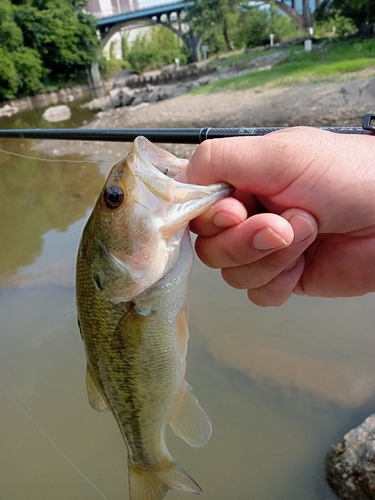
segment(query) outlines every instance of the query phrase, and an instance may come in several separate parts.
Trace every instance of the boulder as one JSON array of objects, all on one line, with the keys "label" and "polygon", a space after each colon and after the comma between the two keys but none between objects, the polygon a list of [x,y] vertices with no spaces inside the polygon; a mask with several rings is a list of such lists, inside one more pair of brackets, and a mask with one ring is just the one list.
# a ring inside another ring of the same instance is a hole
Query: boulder
[{"label": "boulder", "polygon": [[94,99],[88,102],[81,105],[79,106],[84,109],[97,110],[103,110],[110,109],[112,106],[111,99],[110,101],[110,96],[107,96],[99,98],[94,98]]},{"label": "boulder", "polygon": [[0,108],[0,117],[5,117],[3,116],[9,117],[18,112],[18,108],[15,106],[13,106],[6,104],[4,106]]},{"label": "boulder", "polygon": [[42,116],[46,121],[53,122],[57,122],[66,120],[70,118],[71,116],[71,112],[70,108],[66,105],[60,105],[56,106],[52,106],[46,109],[43,114]]},{"label": "boulder", "polygon": [[133,90],[128,88],[129,87],[124,87],[120,88],[115,88],[109,91],[112,106],[116,108],[125,106],[130,105],[134,98],[134,92]]},{"label": "boulder", "polygon": [[361,425],[347,433],[341,442],[332,447],[326,458],[326,478],[331,487],[338,497],[343,500],[373,500],[375,497],[375,413],[364,421]]}]

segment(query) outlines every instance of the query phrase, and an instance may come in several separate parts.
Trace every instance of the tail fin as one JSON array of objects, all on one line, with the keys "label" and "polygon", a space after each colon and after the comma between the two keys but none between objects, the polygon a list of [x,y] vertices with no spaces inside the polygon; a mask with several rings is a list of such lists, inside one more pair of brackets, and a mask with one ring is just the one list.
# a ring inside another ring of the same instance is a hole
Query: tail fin
[{"label": "tail fin", "polygon": [[177,462],[173,461],[159,468],[145,468],[129,463],[129,480],[130,500],[162,500],[168,491],[173,489],[182,490],[194,494],[201,494],[202,490],[196,482],[181,468]]}]

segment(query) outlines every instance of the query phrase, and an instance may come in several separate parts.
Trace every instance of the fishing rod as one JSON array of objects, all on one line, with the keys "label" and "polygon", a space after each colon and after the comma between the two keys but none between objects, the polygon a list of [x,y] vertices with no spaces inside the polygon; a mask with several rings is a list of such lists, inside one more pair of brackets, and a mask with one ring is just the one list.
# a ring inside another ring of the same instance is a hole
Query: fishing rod
[{"label": "fishing rod", "polygon": [[[262,136],[275,131],[285,129],[286,127],[215,128],[210,127],[202,128],[183,128],[107,129],[10,129],[0,130],[0,138],[37,139],[78,140],[87,141],[130,142],[134,141],[137,136],[143,136],[153,142],[199,144],[206,140],[210,139],[240,136]],[[368,114],[363,118],[362,127],[318,127],[319,129],[341,134],[375,135],[375,114]]]}]

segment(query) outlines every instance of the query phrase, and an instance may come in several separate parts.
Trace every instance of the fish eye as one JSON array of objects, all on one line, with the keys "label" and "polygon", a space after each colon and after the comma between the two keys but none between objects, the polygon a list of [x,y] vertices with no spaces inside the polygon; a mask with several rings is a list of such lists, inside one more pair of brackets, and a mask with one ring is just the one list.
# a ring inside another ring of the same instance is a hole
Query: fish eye
[{"label": "fish eye", "polygon": [[103,200],[105,204],[109,209],[113,209],[117,208],[123,203],[124,199],[124,194],[122,190],[119,186],[115,185],[109,185],[111,186],[107,186],[104,192],[103,196]]}]

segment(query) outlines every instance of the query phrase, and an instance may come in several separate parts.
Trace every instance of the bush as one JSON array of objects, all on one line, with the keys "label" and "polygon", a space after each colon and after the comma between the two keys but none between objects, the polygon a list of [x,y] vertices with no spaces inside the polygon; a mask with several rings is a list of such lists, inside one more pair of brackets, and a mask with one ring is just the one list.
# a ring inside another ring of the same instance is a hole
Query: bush
[{"label": "bush", "polygon": [[136,72],[141,73],[147,70],[160,68],[166,65],[174,63],[177,57],[181,64],[185,64],[187,60],[187,51],[186,47],[180,47],[178,37],[167,28],[163,26],[155,26],[150,29],[149,33],[137,37],[131,46],[125,37],[123,37],[122,50],[124,58],[125,55],[125,67],[129,67]]},{"label": "bush", "polygon": [[4,49],[0,47],[0,99],[10,99],[14,98],[17,92],[18,88],[18,82],[17,73],[14,65],[8,53]]},{"label": "bush", "polygon": [[42,67],[42,62],[38,54],[35,50],[27,48],[22,48],[22,49],[13,53],[14,64],[18,77],[18,90],[17,94],[21,96],[32,95],[38,92],[41,87]]}]

